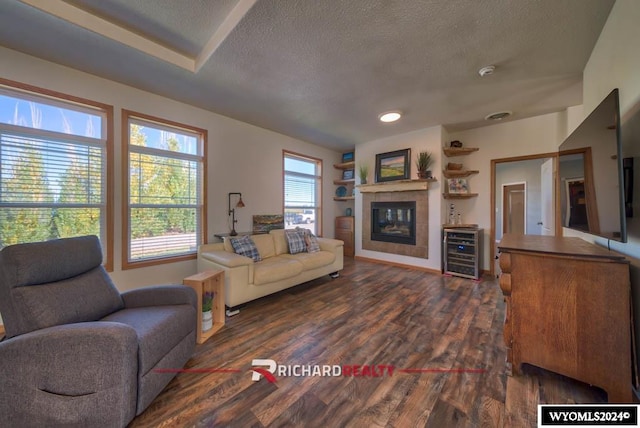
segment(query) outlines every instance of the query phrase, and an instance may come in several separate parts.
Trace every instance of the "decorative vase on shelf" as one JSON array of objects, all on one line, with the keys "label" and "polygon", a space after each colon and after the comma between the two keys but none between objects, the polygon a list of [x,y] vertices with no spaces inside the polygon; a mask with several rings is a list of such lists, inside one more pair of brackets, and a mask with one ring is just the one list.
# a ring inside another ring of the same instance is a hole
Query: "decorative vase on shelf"
[{"label": "decorative vase on shelf", "polygon": [[212,316],[212,311],[210,310],[208,311],[203,311],[202,314],[202,331],[205,332],[211,329],[213,325]]},{"label": "decorative vase on shelf", "polygon": [[427,170],[425,171],[419,171],[417,172],[419,180],[420,179],[428,179],[432,178],[432,174],[431,170]]}]

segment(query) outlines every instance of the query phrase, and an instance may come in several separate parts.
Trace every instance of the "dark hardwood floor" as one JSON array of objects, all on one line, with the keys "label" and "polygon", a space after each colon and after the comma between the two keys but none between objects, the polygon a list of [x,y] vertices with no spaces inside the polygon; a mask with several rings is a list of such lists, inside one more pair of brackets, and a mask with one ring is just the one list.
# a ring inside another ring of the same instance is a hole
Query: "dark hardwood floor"
[{"label": "dark hardwood floor", "polygon": [[[222,330],[196,349],[186,369],[228,369],[232,372],[180,373],[146,411],[131,423],[131,427],[188,426],[272,427],[289,426],[312,427],[372,427],[376,426],[411,427],[535,427],[538,403],[571,403],[604,402],[607,396],[603,391],[533,367],[525,367],[523,377],[506,376],[505,351],[502,335],[504,305],[497,280],[490,279],[477,283],[467,279],[440,276],[419,271],[348,259],[339,279],[322,278],[249,304],[236,316],[229,318]],[[275,384],[263,379],[255,383],[251,378],[252,359],[272,359],[282,365],[389,365],[395,368],[392,376],[364,377],[276,377]]]}]

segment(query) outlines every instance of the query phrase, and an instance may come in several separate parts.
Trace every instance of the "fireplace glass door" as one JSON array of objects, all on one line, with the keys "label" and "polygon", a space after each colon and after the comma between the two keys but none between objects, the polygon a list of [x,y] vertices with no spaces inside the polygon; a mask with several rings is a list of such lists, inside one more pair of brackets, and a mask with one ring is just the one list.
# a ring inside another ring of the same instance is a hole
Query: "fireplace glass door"
[{"label": "fireplace glass door", "polygon": [[416,205],[415,201],[407,202],[373,202],[371,205],[372,212],[371,219],[371,239],[373,240],[411,245],[415,245],[416,241],[416,221],[415,217]]}]

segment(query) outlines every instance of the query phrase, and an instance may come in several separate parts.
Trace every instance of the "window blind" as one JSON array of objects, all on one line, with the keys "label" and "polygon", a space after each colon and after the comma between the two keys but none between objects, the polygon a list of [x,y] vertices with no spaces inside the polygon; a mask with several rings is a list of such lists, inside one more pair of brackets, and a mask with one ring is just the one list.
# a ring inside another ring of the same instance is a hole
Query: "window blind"
[{"label": "window blind", "polygon": [[203,178],[202,136],[152,122],[132,118],[129,122],[129,159],[128,236],[128,260],[132,262],[194,254],[201,243]]},{"label": "window blind", "polygon": [[15,126],[0,124],[0,246],[58,238],[90,234],[96,234],[104,242],[106,210],[105,203],[105,145],[104,141],[47,131],[22,129]]}]

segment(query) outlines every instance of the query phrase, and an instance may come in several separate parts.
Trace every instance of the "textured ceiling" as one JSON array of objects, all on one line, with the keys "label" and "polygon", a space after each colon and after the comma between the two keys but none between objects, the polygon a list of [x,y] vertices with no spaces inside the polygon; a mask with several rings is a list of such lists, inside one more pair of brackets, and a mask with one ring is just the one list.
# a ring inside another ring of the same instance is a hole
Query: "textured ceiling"
[{"label": "textured ceiling", "polygon": [[[557,111],[582,102],[582,72],[613,4],[614,0],[315,0],[178,0],[1,0],[0,5],[0,45],[165,96],[291,136],[336,149],[348,149],[361,142],[441,124],[451,130],[466,129],[489,124],[482,119],[491,112],[513,110],[511,120]],[[55,14],[57,6],[61,10],[87,12],[175,52],[188,63],[201,57],[199,66],[179,66],[160,55],[109,38],[86,23]],[[406,115],[396,124],[382,124],[377,119],[379,112],[400,108]],[[476,70],[491,63],[497,67],[493,75],[481,78]],[[46,3],[48,10],[42,10],[38,3]]]}]

